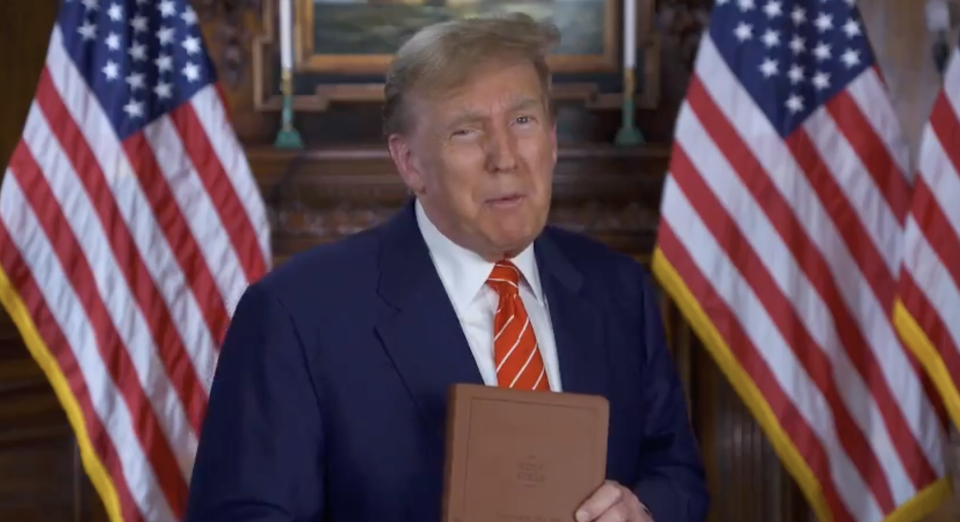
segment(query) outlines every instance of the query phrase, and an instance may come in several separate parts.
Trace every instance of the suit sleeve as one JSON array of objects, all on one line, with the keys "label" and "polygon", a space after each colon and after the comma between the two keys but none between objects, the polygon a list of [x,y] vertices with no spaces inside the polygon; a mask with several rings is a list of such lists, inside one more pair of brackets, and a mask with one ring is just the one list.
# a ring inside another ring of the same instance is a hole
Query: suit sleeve
[{"label": "suit sleeve", "polygon": [[323,507],[322,463],[324,448],[317,392],[305,361],[305,352],[291,317],[278,300],[262,287],[254,285],[248,288],[237,307],[222,348],[203,425],[189,492],[186,522],[288,522],[320,519]]},{"label": "suit sleeve", "polygon": [[645,356],[643,375],[645,434],[639,465],[639,481],[634,488],[637,497],[648,509],[656,522],[703,522],[708,515],[709,497],[700,452],[689,421],[687,407],[681,383],[664,338],[661,316],[650,279],[644,274],[642,294],[642,321]]}]

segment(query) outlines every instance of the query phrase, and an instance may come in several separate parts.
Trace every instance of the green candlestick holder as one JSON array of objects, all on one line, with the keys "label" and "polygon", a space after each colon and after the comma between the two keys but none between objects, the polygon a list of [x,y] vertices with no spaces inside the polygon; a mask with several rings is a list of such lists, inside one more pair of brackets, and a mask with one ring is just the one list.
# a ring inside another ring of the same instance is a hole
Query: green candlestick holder
[{"label": "green candlestick holder", "polygon": [[283,95],[282,124],[275,141],[274,146],[280,149],[285,149],[298,150],[304,148],[303,140],[293,124],[293,95],[292,72],[288,68],[282,71],[282,81],[281,88]]},{"label": "green candlestick holder", "polygon": [[625,147],[638,146],[645,142],[644,136],[635,123],[635,105],[634,101],[635,87],[634,68],[625,68],[624,73],[624,88],[622,108],[622,123],[616,135],[615,142],[616,145]]}]

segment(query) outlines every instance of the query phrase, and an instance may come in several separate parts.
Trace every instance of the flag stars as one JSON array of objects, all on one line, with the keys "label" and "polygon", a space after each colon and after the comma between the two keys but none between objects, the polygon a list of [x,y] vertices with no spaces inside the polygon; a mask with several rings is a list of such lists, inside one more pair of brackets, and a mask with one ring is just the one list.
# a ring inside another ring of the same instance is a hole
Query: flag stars
[{"label": "flag stars", "polygon": [[841,55],[840,59],[846,66],[848,68],[853,68],[861,63],[860,55],[859,51],[852,49],[848,49]]},{"label": "flag stars", "polygon": [[803,99],[800,95],[792,94],[786,99],[785,104],[786,108],[793,113],[798,113],[804,109]]},{"label": "flag stars", "polygon": [[191,26],[197,23],[197,17],[196,12],[191,8],[193,7],[188,6],[181,15],[181,18],[186,26]]},{"label": "flag stars", "polygon": [[145,88],[145,82],[144,84],[145,77],[143,73],[131,73],[126,79],[131,91],[136,91]]},{"label": "flag stars", "polygon": [[[184,0],[60,0],[74,3],[71,8],[76,15],[68,24],[61,22],[68,50],[92,92],[105,107],[116,130],[123,136],[136,131],[175,107],[212,81],[212,71],[208,71],[206,51],[198,27],[200,23],[197,12]],[[783,0],[747,0],[759,6],[766,2],[783,2]],[[734,11],[739,0],[729,0]]]},{"label": "flag stars", "polygon": [[131,27],[132,27],[136,33],[142,32],[146,32],[148,29],[148,18],[139,14],[132,18],[130,22]]},{"label": "flag stars", "polygon": [[829,88],[830,84],[830,74],[820,71],[818,71],[810,81],[817,90],[823,90]]},{"label": "flag stars", "polygon": [[793,53],[798,55],[806,50],[806,44],[805,39],[798,35],[794,35],[789,43],[789,47]]},{"label": "flag stars", "polygon": [[859,23],[855,19],[850,19],[843,25],[842,29],[848,38],[853,38],[862,34],[861,28]]},{"label": "flag stars", "polygon": [[135,42],[129,48],[128,52],[133,60],[138,61],[145,61],[147,58],[147,47],[144,43]]},{"label": "flag stars", "polygon": [[170,83],[161,81],[155,86],[154,91],[155,95],[161,100],[166,100],[172,98],[173,94],[173,85]]},{"label": "flag stars", "polygon": [[775,75],[779,72],[778,69],[778,61],[768,58],[762,62],[759,68],[764,77],[769,78]]},{"label": "flag stars", "polygon": [[77,30],[78,32],[84,40],[93,40],[96,38],[97,30],[97,26],[86,20]]},{"label": "flag stars", "polygon": [[769,29],[762,35],[761,39],[767,48],[777,47],[780,43],[780,36],[779,32]]},{"label": "flag stars", "polygon": [[191,36],[186,38],[182,44],[183,48],[187,51],[188,54],[192,55],[200,53],[201,49],[201,43],[199,37]]},{"label": "flag stars", "polygon": [[814,56],[820,61],[828,60],[832,55],[831,50],[831,46],[823,42],[819,42],[813,51]]},{"label": "flag stars", "polygon": [[171,56],[161,53],[155,61],[155,64],[157,68],[159,73],[168,72],[173,71],[173,61]]},{"label": "flag stars", "polygon": [[157,37],[161,45],[169,45],[173,42],[175,35],[175,29],[172,27],[163,26],[157,33]]},{"label": "flag stars", "polygon": [[801,25],[807,21],[806,12],[802,7],[797,6],[792,10],[791,15],[791,19],[795,25]]},{"label": "flag stars", "polygon": [[833,28],[833,16],[827,13],[820,13],[814,22],[814,24],[821,33],[823,33]]},{"label": "flag stars", "polygon": [[122,47],[122,44],[120,35],[112,31],[105,39],[105,46],[112,51],[120,51]]},{"label": "flag stars", "polygon": [[176,15],[176,6],[172,0],[163,0],[158,4],[158,9],[160,12],[162,17],[167,18],[171,17]]},{"label": "flag stars", "polygon": [[758,105],[777,126],[781,133],[790,133],[813,111],[832,98],[839,89],[870,65],[874,59],[865,37],[865,27],[853,0],[714,0],[716,18],[724,22],[711,28],[712,41],[739,80],[747,89]]},{"label": "flag stars", "polygon": [[124,16],[123,9],[121,5],[114,2],[108,9],[107,13],[109,18],[114,22],[122,22]]},{"label": "flag stars", "polygon": [[787,76],[793,85],[797,85],[805,79],[805,75],[803,67],[797,64],[793,64],[787,72]]},{"label": "flag stars", "polygon": [[124,112],[132,119],[139,118],[143,117],[143,103],[131,98],[131,100],[126,104],[123,107]]},{"label": "flag stars", "polygon": [[119,65],[111,60],[108,60],[105,65],[101,70],[108,81],[116,80],[119,76]]},{"label": "flag stars", "polygon": [[199,80],[200,76],[200,69],[199,65],[193,63],[188,61],[182,70],[183,76],[190,82],[194,82]]},{"label": "flag stars", "polygon": [[775,18],[783,14],[782,9],[782,2],[778,0],[770,0],[764,5],[763,10],[767,17],[771,19]]}]

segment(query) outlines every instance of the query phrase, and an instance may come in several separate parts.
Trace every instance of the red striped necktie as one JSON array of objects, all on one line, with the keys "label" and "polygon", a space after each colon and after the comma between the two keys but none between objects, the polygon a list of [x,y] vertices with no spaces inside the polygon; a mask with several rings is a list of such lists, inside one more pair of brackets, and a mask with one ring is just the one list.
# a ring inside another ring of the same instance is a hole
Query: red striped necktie
[{"label": "red striped necktie", "polygon": [[494,357],[499,387],[527,390],[549,391],[549,383],[534,331],[519,293],[520,272],[510,261],[500,261],[495,265],[487,282],[499,294],[499,304],[494,323]]}]

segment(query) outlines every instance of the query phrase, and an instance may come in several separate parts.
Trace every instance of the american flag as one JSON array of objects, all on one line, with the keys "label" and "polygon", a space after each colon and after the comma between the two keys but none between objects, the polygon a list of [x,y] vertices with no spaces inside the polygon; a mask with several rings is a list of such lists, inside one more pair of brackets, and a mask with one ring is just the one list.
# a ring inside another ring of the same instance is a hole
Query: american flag
[{"label": "american flag", "polygon": [[895,323],[905,343],[917,354],[940,391],[955,423],[960,426],[960,283],[960,58],[955,48],[944,74],[944,85],[935,102],[922,137],[910,211],[907,215],[903,243],[904,249],[899,281],[899,298],[895,306]]},{"label": "american flag", "polygon": [[20,141],[4,175],[0,196],[0,298],[58,395],[77,437],[84,466],[102,499],[112,522],[171,522],[182,519],[197,440],[223,333],[242,292],[270,268],[269,228],[264,204],[231,124],[189,0],[65,0],[51,35],[45,63]]},{"label": "american flag", "polygon": [[938,396],[910,352],[899,341],[891,319],[897,286],[902,234],[909,205],[908,151],[854,0],[716,0],[707,32],[701,42],[688,92],[677,121],[669,175],[664,189],[654,270],[767,435],[821,522],[867,522],[917,520],[950,494],[945,468],[945,428]]}]

